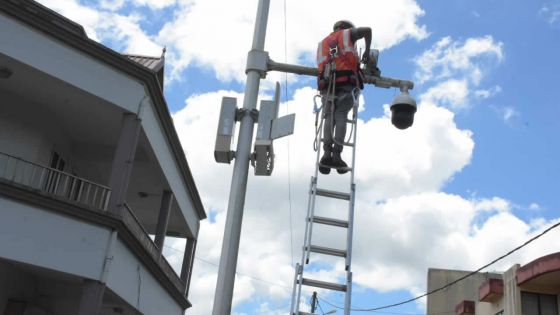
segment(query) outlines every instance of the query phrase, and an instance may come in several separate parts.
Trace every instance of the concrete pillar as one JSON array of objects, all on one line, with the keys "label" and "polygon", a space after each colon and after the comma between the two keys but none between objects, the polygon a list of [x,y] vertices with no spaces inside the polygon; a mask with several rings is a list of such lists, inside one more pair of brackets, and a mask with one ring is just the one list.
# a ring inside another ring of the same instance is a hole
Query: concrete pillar
[{"label": "concrete pillar", "polygon": [[521,314],[521,292],[517,284],[517,277],[516,279],[517,270],[520,266],[518,263],[506,271],[503,275],[504,290],[503,297],[505,299],[504,306],[504,314],[512,314],[514,315]]},{"label": "concrete pillar", "polygon": [[165,189],[162,194],[160,209],[157,224],[155,237],[154,241],[160,253],[162,252],[164,243],[165,236],[167,232],[168,224],[173,198],[173,193]]},{"label": "concrete pillar", "polygon": [[111,172],[109,182],[109,186],[111,189],[111,195],[108,207],[109,211],[116,214],[120,214],[124,205],[133,166],[134,158],[140,132],[141,121],[136,114],[130,113],[124,113],[122,121],[121,129],[113,159]]},{"label": "concrete pillar", "polygon": [[180,278],[185,285],[185,296],[188,296],[190,286],[192,271],[194,260],[197,240],[194,238],[187,238],[183,260]]},{"label": "concrete pillar", "polygon": [[82,293],[79,306],[78,315],[98,315],[100,314],[103,302],[103,297],[105,288],[105,284],[95,280],[86,279],[83,286]]}]

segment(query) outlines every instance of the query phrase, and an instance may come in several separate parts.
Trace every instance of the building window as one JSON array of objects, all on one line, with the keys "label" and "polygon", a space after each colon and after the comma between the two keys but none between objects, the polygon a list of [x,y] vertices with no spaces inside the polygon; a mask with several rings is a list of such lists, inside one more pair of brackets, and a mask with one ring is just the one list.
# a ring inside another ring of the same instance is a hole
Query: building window
[{"label": "building window", "polygon": [[525,292],[521,292],[522,315],[558,315],[558,299],[556,295],[542,294]]},{"label": "building window", "polygon": [[[57,193],[60,178],[60,174],[55,171],[49,171],[47,174],[47,179],[44,184],[44,191],[53,194]],[[64,171],[66,163],[60,156],[57,152],[53,151],[49,165],[50,168],[59,171]]]}]

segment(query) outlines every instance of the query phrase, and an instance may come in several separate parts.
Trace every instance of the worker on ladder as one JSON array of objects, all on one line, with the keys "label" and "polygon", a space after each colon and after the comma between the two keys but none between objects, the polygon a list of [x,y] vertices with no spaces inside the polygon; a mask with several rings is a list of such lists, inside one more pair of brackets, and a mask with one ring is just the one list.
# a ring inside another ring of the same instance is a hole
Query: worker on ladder
[{"label": "worker on ladder", "polygon": [[324,122],[323,127],[323,145],[324,153],[320,160],[319,171],[323,174],[330,174],[330,168],[335,168],[339,174],[347,173],[347,165],[341,158],[346,131],[347,117],[354,104],[364,86],[360,65],[360,59],[355,45],[358,40],[363,38],[365,42],[365,51],[362,58],[362,62],[367,64],[370,54],[370,48],[372,35],[371,28],[367,27],[356,28],[350,21],[342,20],[334,24],[333,31],[319,43],[317,54],[317,60],[319,72],[318,79],[318,89],[321,96]]}]

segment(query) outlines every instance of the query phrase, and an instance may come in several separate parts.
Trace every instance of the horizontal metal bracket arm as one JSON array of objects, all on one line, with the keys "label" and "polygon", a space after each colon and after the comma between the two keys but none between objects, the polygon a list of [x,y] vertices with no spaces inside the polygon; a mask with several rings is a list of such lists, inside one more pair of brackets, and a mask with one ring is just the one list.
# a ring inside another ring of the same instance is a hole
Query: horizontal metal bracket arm
[{"label": "horizontal metal bracket arm", "polygon": [[[393,87],[398,88],[402,90],[408,90],[413,89],[414,85],[413,81],[395,79],[387,77],[367,75],[364,75],[364,84],[371,84],[381,88],[388,88]],[[318,70],[317,68],[301,66],[275,62],[271,59],[268,59],[267,68],[268,71],[277,71],[297,74],[301,75],[316,76],[318,75]]]}]

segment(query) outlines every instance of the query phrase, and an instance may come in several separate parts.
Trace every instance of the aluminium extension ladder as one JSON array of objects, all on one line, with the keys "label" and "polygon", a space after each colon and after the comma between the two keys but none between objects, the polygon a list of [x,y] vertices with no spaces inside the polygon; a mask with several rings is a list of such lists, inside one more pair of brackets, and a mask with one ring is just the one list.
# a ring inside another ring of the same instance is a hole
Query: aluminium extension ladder
[{"label": "aluminium extension ladder", "polygon": [[[321,129],[316,135],[318,145],[316,160],[316,165],[314,175],[311,179],[310,185],[303,250],[301,262],[296,264],[290,315],[310,315],[312,314],[300,310],[300,301],[302,286],[310,286],[335,291],[339,291],[345,293],[344,315],[350,315],[352,279],[351,265],[352,249],[352,242],[354,211],[355,195],[355,186],[354,179],[357,121],[358,97],[355,95],[351,118],[346,120],[351,126],[350,142],[344,142],[344,146],[352,148],[352,155],[351,164],[347,169],[350,173],[350,177],[349,192],[341,192],[324,189],[318,187],[318,171],[323,142]],[[311,253],[335,256],[345,258],[345,265],[346,279],[345,284],[333,283],[305,278],[304,273],[305,266],[310,263]],[[313,224],[318,224],[331,226],[346,229],[347,234],[346,245],[346,249],[337,249],[314,245],[312,243],[313,229]],[[315,215],[315,210],[316,198],[331,198],[348,201],[348,213],[347,220],[343,220],[319,216]],[[337,170],[333,168],[332,171]]]}]

